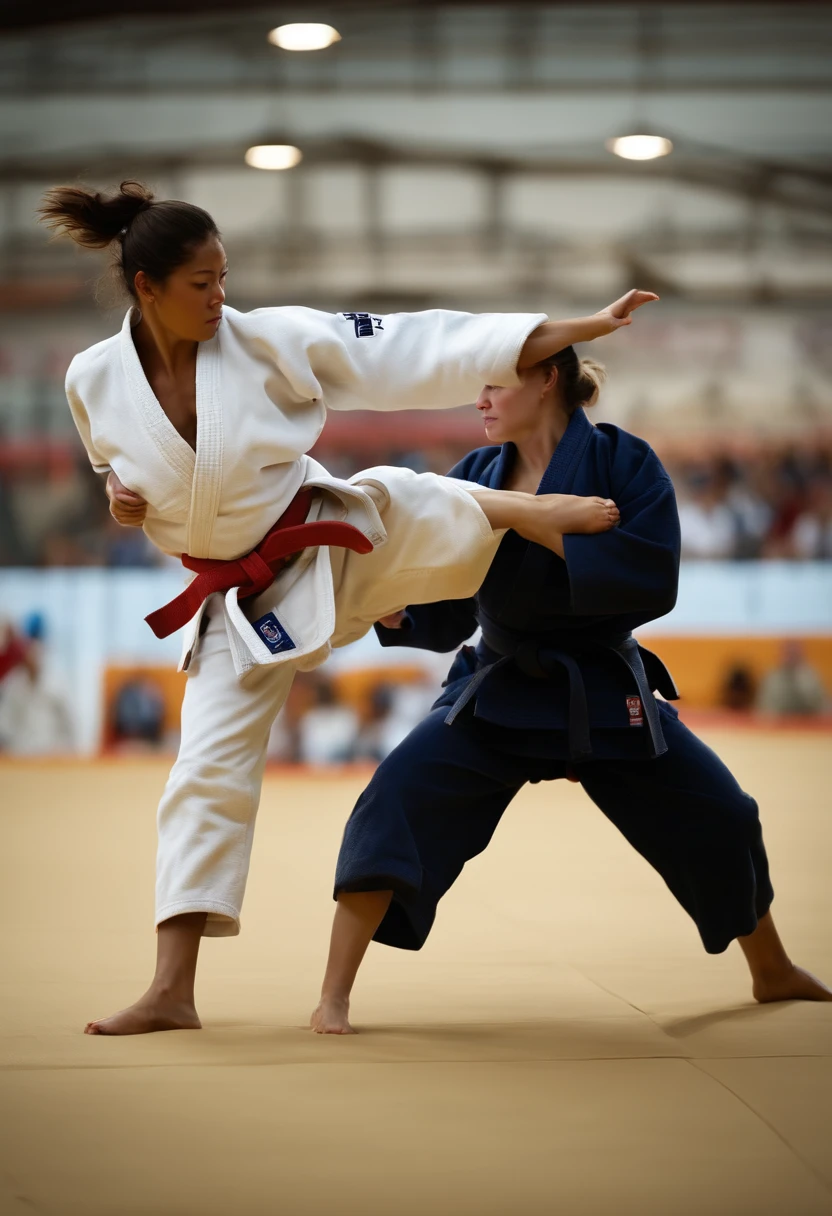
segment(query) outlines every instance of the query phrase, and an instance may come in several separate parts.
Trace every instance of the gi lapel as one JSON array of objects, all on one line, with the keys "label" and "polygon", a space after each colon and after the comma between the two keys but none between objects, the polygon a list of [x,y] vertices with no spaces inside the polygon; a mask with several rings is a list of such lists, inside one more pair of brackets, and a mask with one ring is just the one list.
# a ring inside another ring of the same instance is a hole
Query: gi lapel
[{"label": "gi lapel", "polygon": [[501,489],[504,485],[516,456],[516,447],[512,442],[507,442],[502,445],[496,461],[489,469],[489,475],[484,483],[490,488]]},{"label": "gi lapel", "polygon": [[195,453],[169,420],[146,378],[130,332],[137,313],[131,308],[126,317],[121,331],[121,358],[132,401],[138,411],[143,426],[151,436],[166,464],[176,475],[189,502],[188,553],[194,556],[210,557],[210,545],[221,493],[223,444],[222,405],[220,394],[220,335],[198,345],[196,364],[197,445]]},{"label": "gi lapel", "polygon": [[[569,493],[574,482],[575,475],[593,432],[593,427],[582,408],[578,408],[571,417],[564,434],[559,441],[535,494]],[[516,579],[501,608],[498,620],[513,629],[525,629],[536,607],[533,589],[540,585],[552,556],[549,550],[537,544],[529,543],[518,570]],[[523,588],[523,595],[517,596],[517,588]]]},{"label": "gi lapel", "polygon": [[196,365],[197,442],[192,484],[188,534],[188,553],[193,556],[209,557],[213,530],[219,507],[222,484],[223,432],[222,402],[220,395],[220,332],[213,339],[199,344]]},{"label": "gi lapel", "polygon": [[571,417],[566,430],[558,444],[536,492],[537,494],[570,493],[576,473],[593,431],[593,427],[582,408],[578,408]]},{"label": "gi lapel", "polygon": [[120,345],[122,366],[132,402],[139,414],[142,426],[150,435],[168,467],[174,471],[185,489],[190,493],[195,463],[195,455],[189,444],[181,436],[168,418],[148,383],[132,338],[131,330],[138,311],[130,308],[126,316],[121,330]]}]

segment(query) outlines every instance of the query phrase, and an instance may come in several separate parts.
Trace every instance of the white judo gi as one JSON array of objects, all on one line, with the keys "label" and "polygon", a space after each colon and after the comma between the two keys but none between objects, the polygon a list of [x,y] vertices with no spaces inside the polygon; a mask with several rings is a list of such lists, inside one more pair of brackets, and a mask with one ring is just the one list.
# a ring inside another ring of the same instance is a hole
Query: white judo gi
[{"label": "white judo gi", "polygon": [[[368,469],[346,482],[331,476],[307,455],[323,428],[327,409],[446,408],[474,401],[483,384],[516,385],[516,363],[527,336],[547,318],[541,314],[465,314],[440,310],[382,316],[360,313],[327,314],[304,308],[267,308],[244,314],[226,306],[217,335],[198,347],[196,370],[197,451],[178,434],[147,383],[132,338],[135,310],[128,313],[120,333],[75,356],[67,375],[67,400],[94,469],[113,470],[124,484],[149,502],[144,529],[151,541],[168,554],[232,561],[254,549],[303,486],[316,492],[308,519],[341,519],[356,525],[375,547],[365,556],[337,548],[307,549],[279,574],[272,586],[242,611],[235,590],[207,601],[184,631],[182,666],[188,667],[180,751],[160,803],[156,923],[185,912],[207,912],[206,936],[237,934],[269,733],[297,669],[315,667],[336,646],[358,639],[381,617],[409,603],[468,597],[479,588],[500,540],[462,483],[391,467]],[[272,639],[253,625],[266,618]]]}]

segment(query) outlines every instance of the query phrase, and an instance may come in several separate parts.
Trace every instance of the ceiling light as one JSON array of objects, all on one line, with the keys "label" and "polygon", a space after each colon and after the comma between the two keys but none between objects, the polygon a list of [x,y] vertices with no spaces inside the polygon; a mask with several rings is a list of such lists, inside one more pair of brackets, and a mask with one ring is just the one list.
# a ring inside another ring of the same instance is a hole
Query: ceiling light
[{"label": "ceiling light", "polygon": [[645,134],[632,134],[611,139],[606,142],[607,149],[620,157],[631,160],[646,160],[658,158],[672,153],[673,147],[671,140],[660,136]]},{"label": "ceiling light", "polygon": [[268,39],[272,44],[286,50],[295,51],[310,51],[323,49],[340,40],[341,36],[331,25],[317,23],[292,23],[279,26],[269,32]]},{"label": "ceiling light", "polygon": [[290,169],[297,165],[302,159],[302,153],[297,147],[290,145],[259,145],[249,148],[245,155],[245,160],[248,165],[255,168],[265,170],[283,170]]}]

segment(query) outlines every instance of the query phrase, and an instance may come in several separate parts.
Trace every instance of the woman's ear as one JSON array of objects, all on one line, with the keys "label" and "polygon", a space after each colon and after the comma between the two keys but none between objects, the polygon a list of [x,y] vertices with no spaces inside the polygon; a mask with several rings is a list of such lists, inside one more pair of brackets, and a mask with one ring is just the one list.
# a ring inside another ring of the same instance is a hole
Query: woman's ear
[{"label": "woman's ear", "polygon": [[152,302],[154,297],[151,285],[149,279],[144,271],[138,271],[135,276],[134,281],[134,286],[139,297],[147,302]]},{"label": "woman's ear", "polygon": [[559,376],[559,370],[556,366],[552,366],[547,369],[547,373],[544,384],[544,389],[547,393],[557,387]]}]

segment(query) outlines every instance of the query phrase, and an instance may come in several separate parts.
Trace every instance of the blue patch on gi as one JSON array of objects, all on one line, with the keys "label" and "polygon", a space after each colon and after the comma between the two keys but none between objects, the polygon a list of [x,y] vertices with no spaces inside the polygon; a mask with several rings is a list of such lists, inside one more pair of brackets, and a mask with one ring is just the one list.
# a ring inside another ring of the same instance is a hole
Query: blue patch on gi
[{"label": "blue patch on gi", "polygon": [[373,336],[374,328],[378,330],[383,330],[382,322],[383,318],[364,312],[346,312],[342,314],[345,319],[354,321],[355,331],[355,336],[360,338],[362,337]]},{"label": "blue patch on gi", "polygon": [[277,619],[274,613],[268,613],[251,624],[259,638],[265,643],[271,653],[274,654],[296,648],[295,644]]}]

